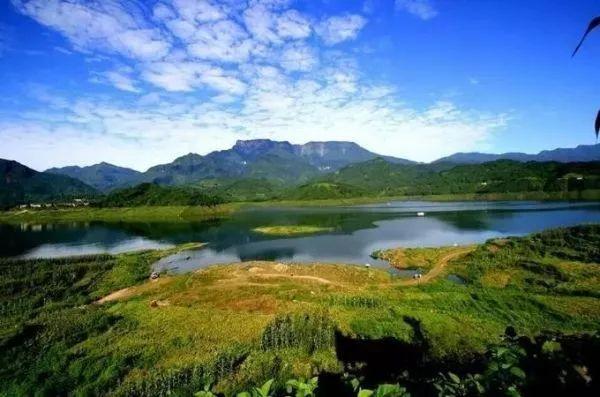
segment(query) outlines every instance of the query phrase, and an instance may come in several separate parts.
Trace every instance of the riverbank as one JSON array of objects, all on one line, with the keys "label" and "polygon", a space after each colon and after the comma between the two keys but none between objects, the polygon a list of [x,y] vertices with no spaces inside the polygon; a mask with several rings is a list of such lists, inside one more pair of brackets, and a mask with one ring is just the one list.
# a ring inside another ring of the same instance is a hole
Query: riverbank
[{"label": "riverbank", "polygon": [[[28,395],[43,391],[47,394],[85,393],[131,395],[153,386],[155,394],[175,386],[196,392],[208,383],[227,395],[272,378],[280,388],[289,377],[307,378],[319,373],[343,374],[344,353],[332,338],[387,343],[394,346],[411,343],[420,335],[422,352],[428,360],[453,364],[442,371],[457,371],[490,346],[499,342],[506,326],[514,326],[519,334],[532,335],[544,330],[569,333],[595,332],[600,320],[600,269],[597,248],[600,243],[600,226],[586,226],[555,230],[520,238],[492,240],[472,248],[413,249],[409,252],[391,251],[399,267],[412,266],[435,272],[426,282],[413,286],[383,270],[352,265],[292,264],[258,261],[216,266],[176,276],[163,275],[156,281],[147,280],[151,263],[185,246],[170,250],[43,260],[0,260],[0,307],[2,311],[0,339],[0,393]],[[117,294],[97,305],[93,302],[128,287],[126,294]],[[459,285],[447,279],[448,274],[458,275],[466,282]]]}]

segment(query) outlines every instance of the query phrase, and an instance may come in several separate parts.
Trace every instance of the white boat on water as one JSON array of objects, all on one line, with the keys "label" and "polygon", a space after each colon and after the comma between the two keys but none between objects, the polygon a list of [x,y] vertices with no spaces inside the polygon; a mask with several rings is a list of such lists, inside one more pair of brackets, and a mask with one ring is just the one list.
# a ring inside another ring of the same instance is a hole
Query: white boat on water
[{"label": "white boat on water", "polygon": [[417,212],[417,216],[421,217],[426,215],[425,214],[424,212],[423,212]]}]

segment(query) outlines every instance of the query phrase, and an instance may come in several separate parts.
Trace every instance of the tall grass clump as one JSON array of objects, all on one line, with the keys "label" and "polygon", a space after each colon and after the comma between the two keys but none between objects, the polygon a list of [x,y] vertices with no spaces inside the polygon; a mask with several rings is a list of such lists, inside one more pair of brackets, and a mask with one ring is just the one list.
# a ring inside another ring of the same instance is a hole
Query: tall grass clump
[{"label": "tall grass clump", "polygon": [[267,326],[263,332],[261,339],[261,348],[264,350],[273,350],[289,348],[301,348],[310,353],[320,350],[331,348],[334,342],[335,323],[325,314],[286,314],[278,316],[271,322]]}]

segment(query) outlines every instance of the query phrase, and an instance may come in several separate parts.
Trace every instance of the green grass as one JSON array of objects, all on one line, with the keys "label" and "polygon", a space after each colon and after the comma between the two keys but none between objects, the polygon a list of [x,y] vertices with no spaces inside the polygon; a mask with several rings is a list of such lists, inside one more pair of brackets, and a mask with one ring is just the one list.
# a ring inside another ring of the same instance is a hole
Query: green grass
[{"label": "green grass", "polygon": [[[163,276],[156,282],[147,281],[151,263],[174,250],[47,260],[0,261],[0,307],[2,311],[0,342],[0,395],[62,395],[67,390],[75,395],[95,395],[111,390],[117,395],[131,395],[145,387],[163,389],[170,383],[194,378],[194,387],[209,383],[227,395],[274,377],[278,385],[291,377],[308,378],[319,372],[343,372],[330,336],[333,328],[362,339],[391,337],[408,342],[413,336],[413,329],[406,323],[406,315],[418,319],[431,346],[431,358],[465,361],[499,342],[506,326],[513,325],[520,334],[533,335],[545,329],[569,333],[594,332],[600,323],[600,251],[600,226],[585,226],[551,231],[527,237],[489,241],[467,256],[450,262],[445,272],[461,275],[468,282],[461,286],[446,280],[443,274],[428,284],[406,287],[384,270],[347,265],[286,265],[269,262],[250,262],[239,265],[213,266],[200,271],[174,276]],[[444,249],[405,249],[402,257],[426,267],[445,253]],[[127,296],[101,305],[92,304],[98,297],[129,286]]]},{"label": "green grass", "polygon": [[265,226],[259,227],[252,229],[254,232],[267,235],[274,236],[290,236],[303,235],[314,234],[318,233],[329,232],[334,229],[330,227],[325,227],[305,225],[282,225],[280,226]]}]

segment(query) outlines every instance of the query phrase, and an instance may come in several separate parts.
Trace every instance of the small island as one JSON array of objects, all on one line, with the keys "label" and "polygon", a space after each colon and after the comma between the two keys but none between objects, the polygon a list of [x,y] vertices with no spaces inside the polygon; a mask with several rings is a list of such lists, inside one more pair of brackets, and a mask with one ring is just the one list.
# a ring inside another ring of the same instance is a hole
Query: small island
[{"label": "small island", "polygon": [[292,236],[313,234],[317,233],[330,232],[334,230],[332,227],[325,227],[310,225],[282,225],[278,226],[263,226],[252,229],[254,232],[266,235],[275,236]]}]

